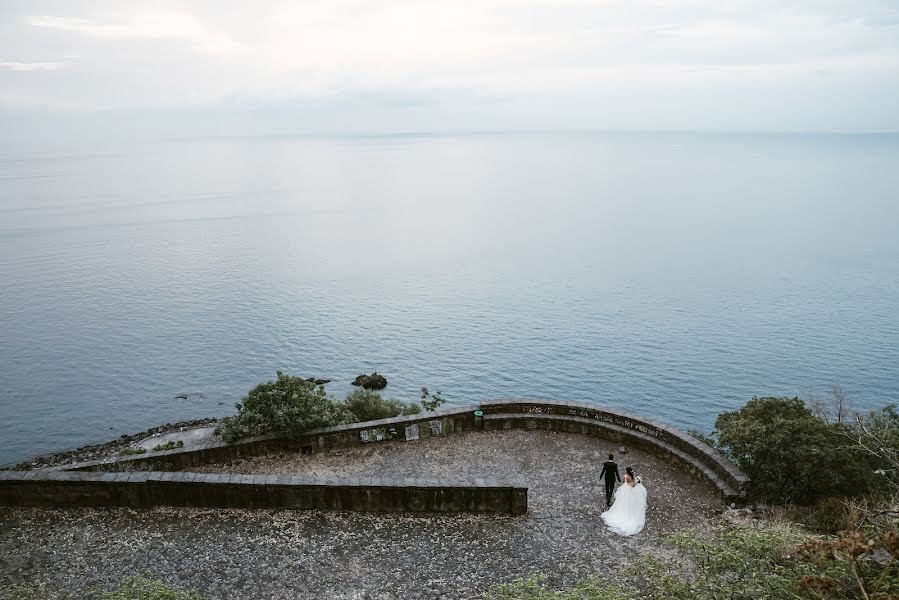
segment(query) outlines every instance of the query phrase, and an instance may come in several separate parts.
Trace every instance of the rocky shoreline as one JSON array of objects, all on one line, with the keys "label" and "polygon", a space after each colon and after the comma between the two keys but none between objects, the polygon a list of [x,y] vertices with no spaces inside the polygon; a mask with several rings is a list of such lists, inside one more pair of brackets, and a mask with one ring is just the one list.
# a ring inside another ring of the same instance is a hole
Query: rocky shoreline
[{"label": "rocky shoreline", "polygon": [[118,438],[104,443],[88,445],[71,450],[36,457],[10,466],[0,467],[0,470],[17,470],[22,471],[52,467],[84,461],[100,460],[119,456],[121,450],[145,439],[154,436],[199,427],[206,427],[218,424],[219,419],[211,417],[172,423],[166,423],[135,434],[123,434]]}]

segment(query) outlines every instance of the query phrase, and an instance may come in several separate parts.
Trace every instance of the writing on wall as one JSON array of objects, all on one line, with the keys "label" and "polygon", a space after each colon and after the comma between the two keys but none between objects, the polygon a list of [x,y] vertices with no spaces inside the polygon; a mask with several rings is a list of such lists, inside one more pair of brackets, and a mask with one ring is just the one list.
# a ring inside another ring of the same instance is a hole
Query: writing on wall
[{"label": "writing on wall", "polygon": [[580,408],[567,407],[541,406],[528,406],[523,408],[525,413],[534,414],[562,414],[590,418],[640,432],[649,435],[656,437],[662,437],[664,433],[657,428],[638,421],[621,416],[604,412]]}]

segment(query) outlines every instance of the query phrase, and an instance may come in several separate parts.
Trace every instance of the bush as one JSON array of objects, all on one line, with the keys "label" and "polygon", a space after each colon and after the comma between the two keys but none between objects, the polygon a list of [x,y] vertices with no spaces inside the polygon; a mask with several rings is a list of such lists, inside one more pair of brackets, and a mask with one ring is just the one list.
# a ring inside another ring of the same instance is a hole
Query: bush
[{"label": "bush", "polygon": [[799,398],[754,398],[738,411],[721,413],[716,422],[718,447],[733,460],[752,480],[750,493],[753,499],[774,503],[812,504],[825,497],[847,497],[869,493],[875,484],[873,460],[851,442],[851,430],[844,424],[828,423],[814,415]]},{"label": "bush", "polygon": [[870,536],[854,531],[841,532],[833,539],[809,540],[799,548],[799,554],[803,559],[813,562],[819,569],[817,573],[805,576],[799,581],[799,587],[818,598],[864,598],[870,600],[894,600],[899,597],[899,531],[892,529],[880,535]]},{"label": "bush", "polygon": [[288,376],[278,370],[276,380],[260,384],[251,390],[236,406],[238,412],[237,416],[225,418],[217,431],[225,441],[234,441],[243,437],[273,433],[288,436],[296,436],[310,429],[354,422],[354,418],[344,405],[327,394],[322,386],[318,386],[299,377]]},{"label": "bush", "polygon": [[819,501],[809,509],[805,510],[793,509],[792,518],[812,529],[821,533],[832,534],[849,528],[853,526],[847,505],[844,499],[829,497]]},{"label": "bush", "polygon": [[383,398],[379,392],[360,388],[355,390],[348,394],[344,402],[344,406],[353,416],[355,421],[361,422],[394,417],[401,414],[406,415],[419,413],[421,410],[420,406],[414,403],[408,405],[396,400]]}]

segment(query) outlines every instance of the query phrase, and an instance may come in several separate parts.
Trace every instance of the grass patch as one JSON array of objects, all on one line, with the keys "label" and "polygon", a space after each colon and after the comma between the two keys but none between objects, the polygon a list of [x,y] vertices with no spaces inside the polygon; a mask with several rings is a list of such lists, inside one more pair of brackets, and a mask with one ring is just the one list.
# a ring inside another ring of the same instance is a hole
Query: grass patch
[{"label": "grass patch", "polygon": [[122,449],[119,453],[120,455],[125,456],[137,455],[146,453],[147,451],[146,449],[139,447],[127,447]]},{"label": "grass patch", "polygon": [[184,442],[180,440],[176,441],[170,441],[164,444],[159,444],[153,447],[152,450],[153,452],[172,450],[184,447]]}]

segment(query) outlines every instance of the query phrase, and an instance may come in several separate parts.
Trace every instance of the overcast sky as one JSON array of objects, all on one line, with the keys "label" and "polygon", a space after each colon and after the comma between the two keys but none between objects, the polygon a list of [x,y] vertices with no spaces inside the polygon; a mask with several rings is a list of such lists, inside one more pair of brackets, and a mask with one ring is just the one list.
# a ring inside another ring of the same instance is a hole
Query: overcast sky
[{"label": "overcast sky", "polygon": [[300,0],[277,2],[217,0],[186,2],[0,0],[0,125],[21,136],[42,128],[113,123],[123,127],[238,133],[452,131],[580,129],[807,131],[899,131],[899,0],[479,0]]}]

